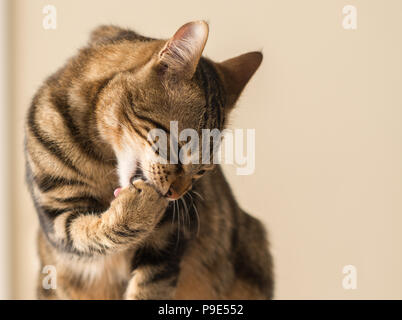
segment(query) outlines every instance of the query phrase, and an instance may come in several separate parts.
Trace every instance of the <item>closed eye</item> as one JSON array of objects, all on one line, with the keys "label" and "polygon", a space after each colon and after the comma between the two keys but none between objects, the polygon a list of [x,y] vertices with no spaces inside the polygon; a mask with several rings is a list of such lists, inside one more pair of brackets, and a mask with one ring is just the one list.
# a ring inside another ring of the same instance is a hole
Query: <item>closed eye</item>
[{"label": "closed eye", "polygon": [[193,176],[193,180],[195,180],[201,178],[201,176],[207,171],[205,170],[201,170],[199,171],[195,174]]},{"label": "closed eye", "polygon": [[211,171],[214,167],[213,165],[206,165],[208,166],[203,166],[203,169],[199,170],[195,175],[194,173],[194,178],[198,179],[199,178],[204,175],[207,171]]}]

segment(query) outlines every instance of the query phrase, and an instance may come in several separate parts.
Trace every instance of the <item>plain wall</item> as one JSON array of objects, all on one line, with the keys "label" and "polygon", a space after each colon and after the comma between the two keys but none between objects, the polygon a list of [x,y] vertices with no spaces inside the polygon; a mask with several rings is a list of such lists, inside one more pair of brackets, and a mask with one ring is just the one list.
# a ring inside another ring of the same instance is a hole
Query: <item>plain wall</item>
[{"label": "plain wall", "polygon": [[[317,298],[321,299],[402,298],[402,124],[402,2],[398,0],[341,0],[205,1],[39,0],[13,0],[11,6],[12,65],[11,139],[12,151],[11,182],[12,220],[12,270],[13,298],[34,298],[38,267],[35,240],[37,220],[24,180],[23,135],[24,118],[33,95],[44,79],[59,67],[87,41],[90,30],[100,24],[112,23],[131,28],[147,36],[168,38],[184,23],[193,20],[206,19],[210,24],[210,35],[204,54],[218,61],[249,51],[262,50],[264,54],[263,64],[248,86],[231,118],[230,128],[254,128],[256,132],[256,172],[249,176],[237,176],[233,166],[225,167],[227,177],[241,206],[263,221],[269,230],[275,262],[276,284],[276,299]],[[358,21],[357,30],[345,30],[342,26],[342,8],[349,4],[357,6]],[[346,290],[342,288],[343,266],[350,264],[357,267],[357,290]],[[57,7],[57,30],[44,30],[42,9],[47,3]]]},{"label": "plain wall", "polygon": [[10,279],[11,267],[10,259],[11,251],[11,230],[10,226],[11,222],[10,205],[10,194],[9,182],[11,177],[9,168],[10,152],[9,146],[10,134],[9,136],[10,128],[9,124],[10,112],[9,108],[10,102],[10,96],[9,92],[10,88],[9,79],[9,41],[10,35],[8,14],[9,12],[9,3],[5,1],[0,1],[0,93],[0,154],[2,155],[0,158],[0,248],[0,299],[5,299],[11,296],[11,283]]}]

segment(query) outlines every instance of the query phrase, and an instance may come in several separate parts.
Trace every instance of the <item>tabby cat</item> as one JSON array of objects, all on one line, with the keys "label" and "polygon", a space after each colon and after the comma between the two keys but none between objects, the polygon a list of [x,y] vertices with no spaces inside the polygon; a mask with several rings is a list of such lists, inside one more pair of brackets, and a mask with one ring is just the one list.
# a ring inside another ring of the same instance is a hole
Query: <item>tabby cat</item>
[{"label": "tabby cat", "polygon": [[26,158],[27,180],[40,222],[38,241],[41,266],[54,266],[56,271],[56,288],[47,289],[43,284],[45,274],[39,273],[38,296],[42,299],[267,299],[273,296],[272,262],[262,224],[239,208],[218,164],[162,164],[147,135],[151,129],[162,129],[169,135],[169,121],[177,121],[179,129],[191,128],[200,133],[203,128],[223,130],[229,113],[243,89],[262,61],[261,52],[251,52],[217,64],[201,56],[208,36],[208,25],[202,21],[186,23],[168,40],[151,39],[115,26],[101,26],[92,32],[88,45],[82,49],[58,71],[47,79],[34,97],[27,116],[26,135]]}]

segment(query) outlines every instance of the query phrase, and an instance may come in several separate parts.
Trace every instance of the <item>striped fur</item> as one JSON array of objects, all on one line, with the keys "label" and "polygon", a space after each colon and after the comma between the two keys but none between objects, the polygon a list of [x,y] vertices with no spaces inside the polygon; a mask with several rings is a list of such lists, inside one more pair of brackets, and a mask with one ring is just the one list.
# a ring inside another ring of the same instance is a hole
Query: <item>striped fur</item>
[{"label": "striped fur", "polygon": [[[26,130],[26,165],[27,181],[41,225],[38,235],[38,242],[41,265],[55,265],[57,272],[57,289],[43,289],[42,282],[44,275],[40,274],[38,285],[38,297],[45,299],[249,299],[271,299],[273,292],[272,265],[263,225],[239,208],[221,171],[219,166],[196,164],[161,164],[147,139],[147,133],[154,128],[164,129],[169,134],[169,121],[178,121],[179,129],[192,128],[201,133],[201,129],[223,129],[229,112],[233,104],[229,98],[240,94],[228,80],[228,68],[203,57],[195,57],[196,68],[193,75],[181,78],[178,69],[173,76],[169,71],[169,63],[162,63],[161,56],[169,41],[143,37],[132,31],[113,26],[101,26],[92,33],[89,43],[62,68],[46,80],[33,99],[27,115]],[[183,187],[185,193],[178,201],[168,201],[166,196],[172,185],[189,181],[191,185]],[[115,199],[112,192],[118,187],[124,187]],[[142,178],[133,182],[132,178],[137,175]]]}]

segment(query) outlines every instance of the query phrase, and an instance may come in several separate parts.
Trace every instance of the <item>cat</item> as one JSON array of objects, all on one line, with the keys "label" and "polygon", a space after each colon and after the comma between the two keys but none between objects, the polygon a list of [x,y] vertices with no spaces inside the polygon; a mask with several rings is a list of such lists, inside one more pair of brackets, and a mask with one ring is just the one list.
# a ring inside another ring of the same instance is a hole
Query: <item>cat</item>
[{"label": "cat", "polygon": [[260,222],[239,208],[218,164],[163,163],[146,135],[152,129],[162,129],[169,134],[169,121],[178,121],[179,130],[190,127],[199,133],[206,128],[223,130],[229,114],[243,89],[262,61],[261,52],[250,52],[217,64],[202,56],[210,28],[205,21],[194,21],[184,25],[168,40],[152,39],[113,25],[101,26],[92,32],[88,43],[59,70],[48,78],[33,98],[27,117],[25,145],[27,182],[39,219],[38,246],[41,266],[55,266],[55,288],[47,290],[43,283],[46,275],[40,272],[38,280],[38,299],[269,299],[273,297],[273,265],[264,227]]}]

